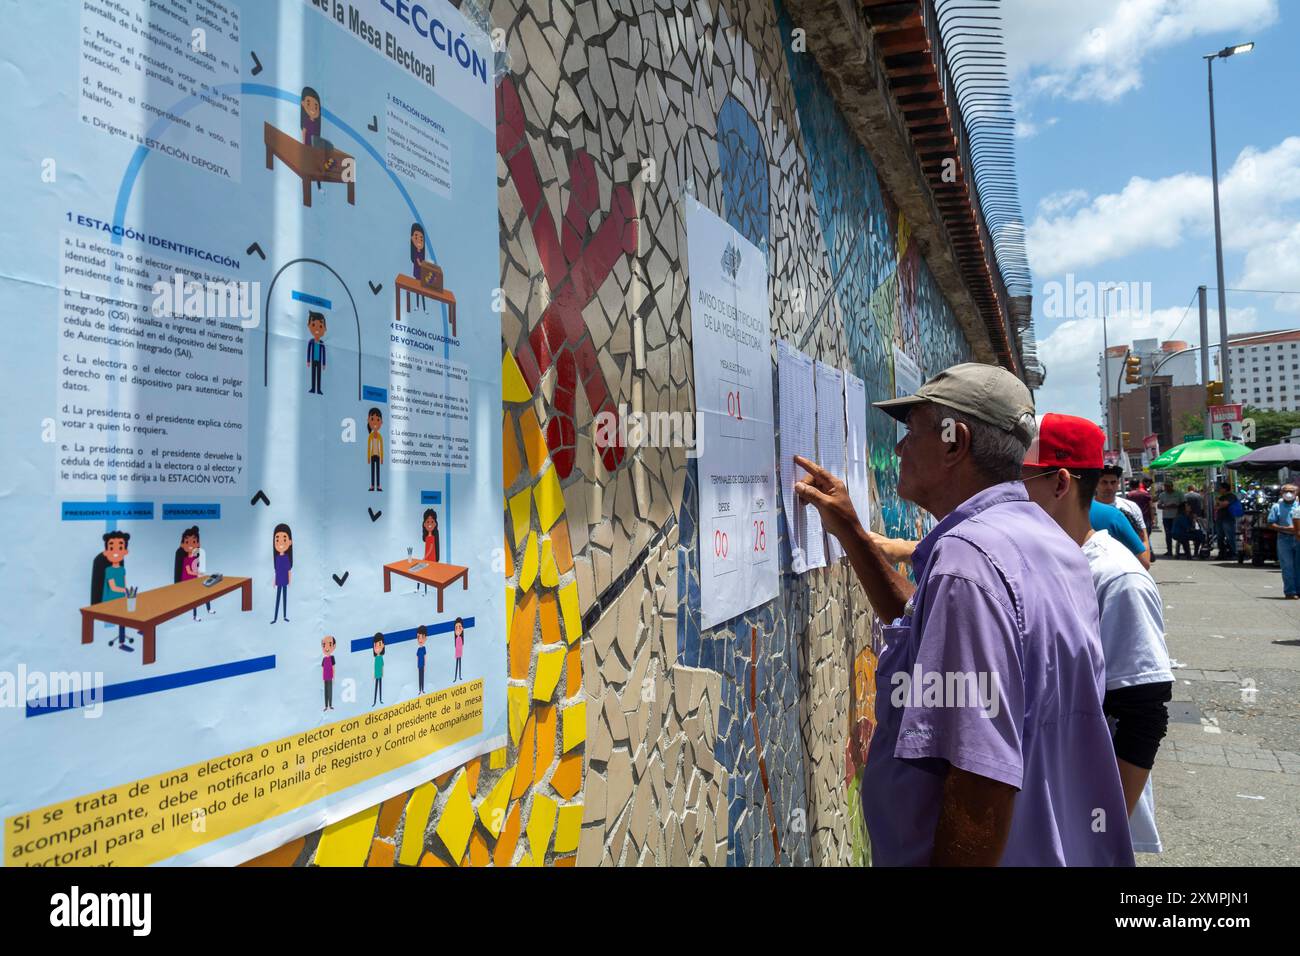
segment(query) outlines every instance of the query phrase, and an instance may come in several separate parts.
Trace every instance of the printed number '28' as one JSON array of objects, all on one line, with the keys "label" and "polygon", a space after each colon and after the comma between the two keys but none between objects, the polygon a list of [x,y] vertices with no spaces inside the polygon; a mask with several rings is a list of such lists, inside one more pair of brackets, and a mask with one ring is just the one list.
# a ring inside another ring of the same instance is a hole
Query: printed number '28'
[{"label": "printed number '28'", "polygon": [[765,522],[760,520],[753,521],[754,531],[754,546],[753,550],[756,552],[765,552],[766,547],[765,526]]}]

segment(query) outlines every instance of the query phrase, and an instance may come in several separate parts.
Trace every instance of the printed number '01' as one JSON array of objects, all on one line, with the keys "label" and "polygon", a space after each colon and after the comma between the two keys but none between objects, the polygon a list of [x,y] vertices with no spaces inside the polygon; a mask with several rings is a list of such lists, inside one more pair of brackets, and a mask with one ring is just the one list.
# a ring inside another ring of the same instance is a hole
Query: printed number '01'
[{"label": "printed number '01'", "polygon": [[743,420],[743,416],[741,406],[741,393],[737,391],[727,391],[727,407],[728,415],[739,420]]},{"label": "printed number '01'", "polygon": [[715,556],[721,558],[726,558],[729,550],[728,534],[720,530],[715,530],[714,539]]}]

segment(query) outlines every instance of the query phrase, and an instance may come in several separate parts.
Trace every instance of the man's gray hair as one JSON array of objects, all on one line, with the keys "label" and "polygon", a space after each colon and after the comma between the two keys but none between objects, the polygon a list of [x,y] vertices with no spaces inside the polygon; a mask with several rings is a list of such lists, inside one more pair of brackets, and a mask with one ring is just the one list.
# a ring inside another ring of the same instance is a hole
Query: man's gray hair
[{"label": "man's gray hair", "polygon": [[1037,432],[1036,417],[1030,413],[1022,415],[1017,429],[1009,432],[945,405],[934,403],[937,427],[942,428],[948,420],[965,425],[969,431],[972,462],[981,473],[997,482],[1016,481],[1021,478],[1024,459]]}]

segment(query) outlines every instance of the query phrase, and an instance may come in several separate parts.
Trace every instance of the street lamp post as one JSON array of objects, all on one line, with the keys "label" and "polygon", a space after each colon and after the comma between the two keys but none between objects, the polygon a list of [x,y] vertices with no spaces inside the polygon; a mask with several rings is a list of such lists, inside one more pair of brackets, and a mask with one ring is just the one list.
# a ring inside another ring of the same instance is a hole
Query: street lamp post
[{"label": "street lamp post", "polygon": [[1226,47],[1216,53],[1203,56],[1207,63],[1212,170],[1212,183],[1215,235],[1218,303],[1220,332],[1221,372],[1225,401],[1231,401],[1226,302],[1223,261],[1217,159],[1212,66],[1215,59],[1228,57],[1253,50],[1253,42]]}]

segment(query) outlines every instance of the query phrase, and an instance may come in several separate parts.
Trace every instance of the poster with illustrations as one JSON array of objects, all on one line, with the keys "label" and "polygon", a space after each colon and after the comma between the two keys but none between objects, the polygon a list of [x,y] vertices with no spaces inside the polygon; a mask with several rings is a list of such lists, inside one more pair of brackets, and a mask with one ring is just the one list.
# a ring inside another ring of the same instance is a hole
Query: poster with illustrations
[{"label": "poster with illustrations", "polygon": [[0,580],[0,813],[6,866],[236,863],[364,808],[506,743],[505,611],[502,592],[501,384],[494,86],[489,39],[445,0],[395,5],[385,0],[78,0],[7,5],[5,73],[13,81],[0,109],[9,137],[0,165],[11,190],[0,236],[0,293],[11,339],[4,353],[8,458],[0,511],[11,544]]}]

